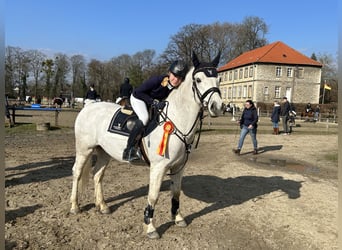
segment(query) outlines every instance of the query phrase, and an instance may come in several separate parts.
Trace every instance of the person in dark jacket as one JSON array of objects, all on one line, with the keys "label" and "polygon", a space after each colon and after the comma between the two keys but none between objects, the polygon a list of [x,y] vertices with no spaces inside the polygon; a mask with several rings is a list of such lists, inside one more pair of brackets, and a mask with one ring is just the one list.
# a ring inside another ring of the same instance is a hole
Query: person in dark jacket
[{"label": "person in dark jacket", "polygon": [[127,76],[124,80],[124,81],[120,86],[120,95],[116,102],[119,104],[118,101],[121,103],[124,103],[121,105],[125,106],[126,105],[130,105],[130,97],[133,91],[133,87],[130,83],[130,80]]},{"label": "person in dark jacket", "polygon": [[238,155],[240,154],[244,141],[245,138],[248,133],[250,134],[253,143],[254,151],[253,149],[253,154],[257,154],[258,152],[256,135],[257,133],[257,127],[258,117],[257,110],[252,100],[246,100],[245,105],[245,107],[243,111],[240,119],[238,122],[241,128],[240,136],[237,149],[232,149],[234,153]]},{"label": "person in dark jacket", "polygon": [[130,80],[127,76],[124,80],[124,81],[120,86],[120,97],[125,98],[129,98],[132,92],[133,92],[133,88],[131,84],[130,85]]},{"label": "person in dark jacket", "polygon": [[287,99],[287,97],[283,97],[283,102],[281,108],[281,114],[283,129],[283,135],[288,135],[290,134],[289,129],[288,120],[289,122],[289,114],[291,110],[291,108],[290,104]]},{"label": "person in dark jacket", "polygon": [[164,100],[170,93],[173,89],[178,87],[182,82],[185,78],[188,71],[188,66],[182,61],[178,60],[173,62],[169,68],[167,75],[155,76],[150,78],[144,82],[138,87],[134,89],[131,95],[130,100],[132,107],[139,119],[136,123],[131,132],[128,139],[126,148],[123,153],[123,160],[128,161],[134,161],[140,159],[139,154],[137,152],[137,143],[141,134],[142,134],[144,128],[147,124],[149,119],[149,114],[148,109],[152,106],[159,110],[163,110],[166,104]]},{"label": "person in dark jacket", "polygon": [[279,133],[279,125],[281,109],[279,102],[280,101],[276,101],[278,100],[274,101],[274,104],[271,116],[271,119],[273,127],[273,133],[274,135],[278,135]]},{"label": "person in dark jacket", "polygon": [[94,100],[96,100],[97,96],[97,93],[94,87],[94,84],[91,84],[88,91],[87,91],[85,99]]}]

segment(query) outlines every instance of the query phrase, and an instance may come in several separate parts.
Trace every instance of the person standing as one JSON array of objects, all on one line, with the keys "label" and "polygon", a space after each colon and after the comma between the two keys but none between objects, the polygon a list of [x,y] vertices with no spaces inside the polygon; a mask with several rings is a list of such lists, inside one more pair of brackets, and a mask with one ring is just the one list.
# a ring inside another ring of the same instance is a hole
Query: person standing
[{"label": "person standing", "polygon": [[283,135],[288,135],[290,134],[289,129],[288,120],[289,122],[289,113],[291,110],[290,104],[287,99],[287,97],[283,97],[283,102],[281,108],[281,116],[283,128]]},{"label": "person standing", "polygon": [[183,61],[177,60],[172,63],[168,70],[168,74],[158,76],[154,76],[145,81],[138,87],[134,89],[130,97],[130,100],[132,108],[138,117],[138,119],[129,136],[126,147],[123,152],[123,160],[130,162],[141,159],[137,151],[137,143],[149,119],[149,108],[153,106],[159,110],[163,110],[166,104],[164,100],[171,92],[171,91],[179,86],[183,81],[188,71],[188,66]]},{"label": "person standing", "polygon": [[279,125],[281,109],[279,102],[280,101],[275,100],[274,102],[273,111],[272,109],[271,119],[273,127],[273,133],[274,135],[278,135],[279,133]]},{"label": "person standing", "polygon": [[320,110],[320,108],[318,104],[315,109],[315,113],[314,118],[315,116],[314,120],[317,121],[319,120]]},{"label": "person standing", "polygon": [[238,155],[240,154],[246,135],[249,133],[251,137],[254,149],[252,154],[257,154],[258,152],[256,135],[257,133],[257,127],[258,117],[257,110],[252,100],[246,100],[245,105],[245,107],[243,111],[240,119],[238,122],[241,128],[240,137],[238,143],[237,149],[233,149],[233,152]]}]

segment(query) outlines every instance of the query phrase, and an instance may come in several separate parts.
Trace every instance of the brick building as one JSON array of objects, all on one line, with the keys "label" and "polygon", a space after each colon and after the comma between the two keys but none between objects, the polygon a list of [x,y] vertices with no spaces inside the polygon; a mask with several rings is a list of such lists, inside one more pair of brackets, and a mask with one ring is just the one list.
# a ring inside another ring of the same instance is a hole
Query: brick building
[{"label": "brick building", "polygon": [[220,89],[224,103],[232,103],[242,108],[246,99],[251,99],[255,102],[271,103],[275,100],[280,100],[285,95],[291,103],[319,103],[319,99],[322,64],[302,54],[279,41],[261,47],[244,53],[218,69],[220,80]]}]

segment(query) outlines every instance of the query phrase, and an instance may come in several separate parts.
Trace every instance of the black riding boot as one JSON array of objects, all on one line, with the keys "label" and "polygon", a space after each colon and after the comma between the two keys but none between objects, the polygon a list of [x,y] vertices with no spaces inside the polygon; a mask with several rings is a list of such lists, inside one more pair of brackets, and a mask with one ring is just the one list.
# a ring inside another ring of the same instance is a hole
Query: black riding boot
[{"label": "black riding boot", "polygon": [[144,128],[144,126],[141,120],[137,120],[135,125],[132,130],[130,134],[127,142],[127,146],[123,153],[123,160],[128,161],[133,161],[138,160],[140,159],[140,155],[139,157],[136,147],[137,141],[138,135],[139,137],[142,133]]}]

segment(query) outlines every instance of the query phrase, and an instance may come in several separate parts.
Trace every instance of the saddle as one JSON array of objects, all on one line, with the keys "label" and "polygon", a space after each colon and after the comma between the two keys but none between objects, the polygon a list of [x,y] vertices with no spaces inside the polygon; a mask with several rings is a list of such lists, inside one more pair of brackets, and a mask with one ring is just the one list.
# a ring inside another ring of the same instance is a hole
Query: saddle
[{"label": "saddle", "polygon": [[[109,126],[107,131],[113,133],[120,134],[120,135],[128,137],[134,126],[136,122],[139,118],[135,113],[131,106],[125,106],[115,112],[112,118]],[[150,118],[147,125],[146,125],[142,135],[138,143],[142,156],[147,164],[149,165],[150,163],[143,144],[142,138],[146,136],[154,130],[158,126],[159,122],[158,123],[159,113],[155,109],[151,108],[149,111],[150,115]]]},{"label": "saddle", "polygon": [[[128,137],[134,126],[136,122],[139,118],[138,117],[135,113],[131,106],[125,106],[115,112],[112,118],[109,126],[107,131],[113,133],[119,134]],[[153,109],[151,109],[149,113],[150,113],[150,118],[147,125],[146,126],[143,135],[143,137],[147,135],[153,131],[158,125],[158,121],[159,113],[157,112]]]},{"label": "saddle", "polygon": [[128,136],[129,136],[129,134],[132,130],[135,124],[135,121],[139,119],[138,118],[136,114],[134,112],[131,107],[125,106],[115,112],[108,128],[108,132],[116,133],[121,135]]}]

